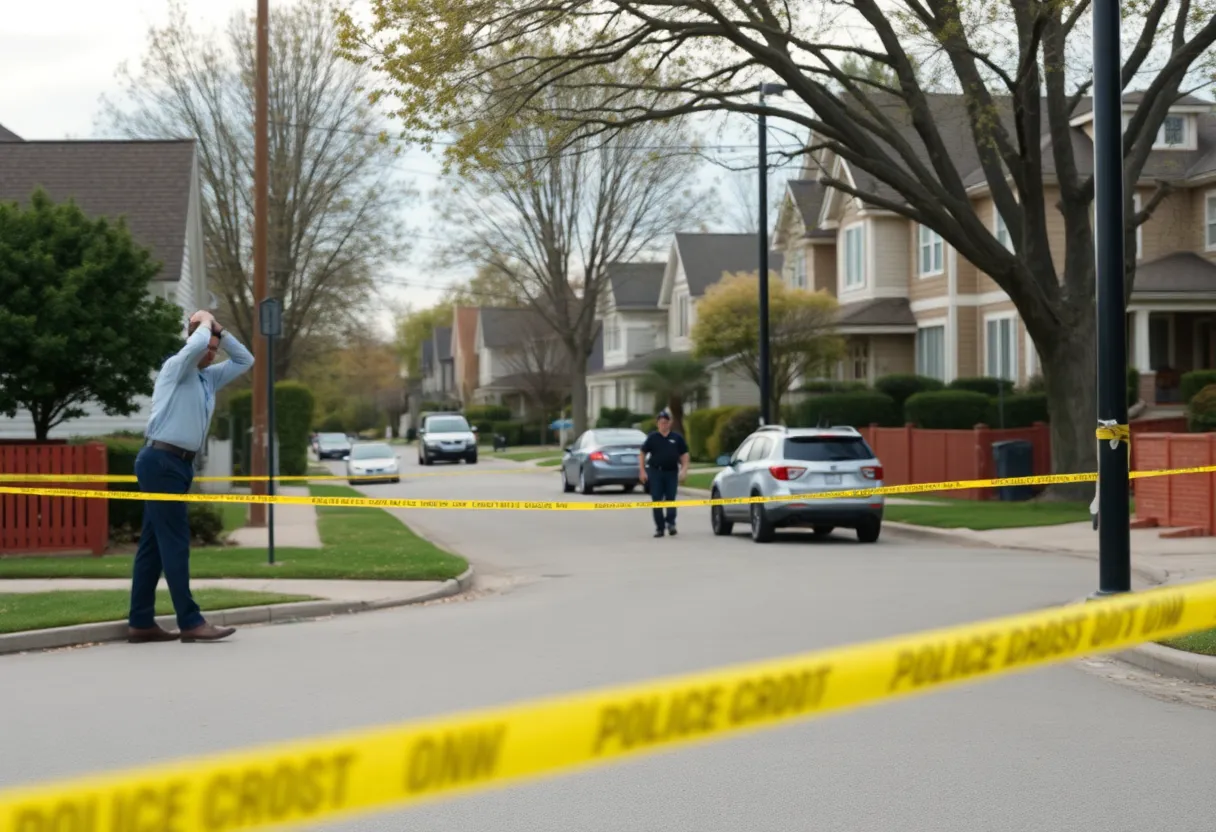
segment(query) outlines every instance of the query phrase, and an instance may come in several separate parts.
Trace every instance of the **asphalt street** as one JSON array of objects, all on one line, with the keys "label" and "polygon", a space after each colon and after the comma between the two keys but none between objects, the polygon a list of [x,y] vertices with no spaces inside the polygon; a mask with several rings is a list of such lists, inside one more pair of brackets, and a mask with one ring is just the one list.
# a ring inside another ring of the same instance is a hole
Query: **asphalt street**
[{"label": "asphalt street", "polygon": [[[711,534],[707,509],[684,509],[678,537],[654,540],[648,512],[523,512],[426,510],[400,512],[413,528],[476,563],[483,589],[465,600],[296,624],[242,629],[230,642],[208,645],[115,645],[0,658],[0,783],[8,785],[422,716],[797,652],[1057,604],[1085,595],[1097,585],[1095,563],[1065,556],[939,546],[887,534],[876,545],[859,545],[850,533],[819,542],[795,534],[766,546]],[[326,827],[345,830],[694,830],[698,832],[780,830],[1209,830],[1215,814],[1216,712],[1190,702],[1212,702],[1212,695],[1141,679],[1108,662],[1045,669],[615,766]],[[418,469],[408,449],[403,483],[365,487],[370,495],[522,499],[638,499],[637,495],[561,495],[557,473],[510,472],[499,462]]]}]

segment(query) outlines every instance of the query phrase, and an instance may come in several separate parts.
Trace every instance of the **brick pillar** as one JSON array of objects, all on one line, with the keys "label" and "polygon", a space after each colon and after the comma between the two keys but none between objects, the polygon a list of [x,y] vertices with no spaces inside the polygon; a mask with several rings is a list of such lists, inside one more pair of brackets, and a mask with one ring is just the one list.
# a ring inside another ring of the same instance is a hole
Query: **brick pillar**
[{"label": "brick pillar", "polygon": [[1141,372],[1139,376],[1139,398],[1150,406],[1155,405],[1157,396],[1156,389],[1156,376],[1155,372]]}]

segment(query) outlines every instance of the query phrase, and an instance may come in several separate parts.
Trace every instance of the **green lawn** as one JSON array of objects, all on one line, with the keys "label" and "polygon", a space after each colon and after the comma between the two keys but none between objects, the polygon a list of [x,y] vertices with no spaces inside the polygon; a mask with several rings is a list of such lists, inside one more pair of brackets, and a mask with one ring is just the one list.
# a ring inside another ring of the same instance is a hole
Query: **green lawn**
[{"label": "green lawn", "polygon": [[554,448],[541,448],[537,449],[509,451],[495,454],[492,455],[498,459],[520,462],[524,462],[552,458],[560,459],[561,456],[560,451]]},{"label": "green lawn", "polygon": [[540,467],[557,467],[561,464],[562,460],[561,456],[546,459],[542,459],[536,463]]},{"label": "green lawn", "polygon": [[234,503],[221,503],[219,506],[223,521],[223,528],[224,532],[230,532],[243,527],[248,523],[248,504]]},{"label": "green lawn", "polygon": [[1216,656],[1216,629],[1212,629],[1160,642],[1165,646],[1194,653],[1212,656]]},{"label": "green lawn", "polygon": [[690,471],[686,478],[684,485],[690,488],[694,488],[706,490],[710,489],[714,478],[720,469],[714,469],[707,471]]},{"label": "green lawn", "polygon": [[1008,528],[1055,525],[1090,521],[1089,502],[1047,502],[1029,501],[1019,502],[952,500],[928,496],[932,504],[920,505],[903,505],[887,503],[884,512],[885,519],[895,522],[942,528],[963,528],[979,531]]},{"label": "green lawn", "polygon": [[[34,593],[0,593],[0,634],[88,623],[127,620],[130,597],[128,590],[60,590]],[[313,600],[309,597],[215,588],[194,589],[193,595],[201,607],[208,610],[216,610]],[[173,608],[168,591],[157,592],[156,612],[161,615],[173,614]]]},{"label": "green lawn", "polygon": [[[276,548],[276,567],[267,566],[265,549],[212,547],[191,550],[191,575],[197,578],[271,578],[402,580],[444,580],[458,576],[468,568],[466,560],[443,551],[416,535],[393,515],[379,508],[318,507],[318,526],[323,545],[322,549]],[[114,555],[101,557],[34,557],[0,558],[0,578],[129,577],[133,555]],[[314,496],[362,496],[347,486],[314,485],[309,488]]]}]

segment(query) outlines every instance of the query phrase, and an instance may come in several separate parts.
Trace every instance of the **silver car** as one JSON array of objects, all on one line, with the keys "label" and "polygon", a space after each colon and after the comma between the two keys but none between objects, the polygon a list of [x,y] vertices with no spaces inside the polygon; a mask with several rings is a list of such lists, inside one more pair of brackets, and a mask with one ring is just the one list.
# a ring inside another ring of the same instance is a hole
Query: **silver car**
[{"label": "silver car", "polygon": [[827,536],[837,527],[854,529],[860,542],[873,543],[879,538],[885,502],[882,495],[848,498],[804,499],[805,494],[881,487],[884,469],[865,439],[852,427],[814,428],[788,428],[781,426],[765,426],[748,437],[731,457],[718,460],[724,467],[712,481],[713,498],[789,497],[771,502],[711,507],[712,528],[716,535],[730,535],[735,522],[750,521],[752,539],[759,543],[772,541],[776,529],[787,527],[811,527],[817,536]]},{"label": "silver car", "polygon": [[397,454],[390,445],[383,443],[356,443],[345,458],[347,482],[352,485],[364,485],[375,481],[400,483],[399,461]]},{"label": "silver car", "polygon": [[573,492],[576,486],[583,494],[591,494],[596,487],[606,485],[622,485],[625,492],[632,492],[639,483],[639,454],[647,435],[640,430],[628,428],[596,428],[585,432],[570,446],[565,448],[561,463],[561,476],[563,492]]}]

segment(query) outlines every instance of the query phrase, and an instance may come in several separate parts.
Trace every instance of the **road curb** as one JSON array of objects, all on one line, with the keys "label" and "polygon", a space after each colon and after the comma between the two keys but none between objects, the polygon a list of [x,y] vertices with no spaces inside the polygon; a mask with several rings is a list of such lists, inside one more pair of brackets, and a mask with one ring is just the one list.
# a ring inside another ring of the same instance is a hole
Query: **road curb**
[{"label": "road curb", "polygon": [[1160,674],[1203,684],[1216,685],[1216,658],[1171,648],[1155,643],[1147,643],[1116,654],[1116,658],[1141,669]]},{"label": "road curb", "polygon": [[[228,626],[281,623],[380,610],[424,603],[461,594],[473,585],[475,574],[471,564],[460,576],[445,581],[435,590],[407,599],[390,599],[374,601],[332,601],[320,600],[220,610],[207,613],[207,619],[217,625]],[[82,646],[126,640],[128,624],[124,621],[101,622],[0,635],[0,655]],[[157,616],[158,624],[169,629],[176,628],[175,616]]]}]

